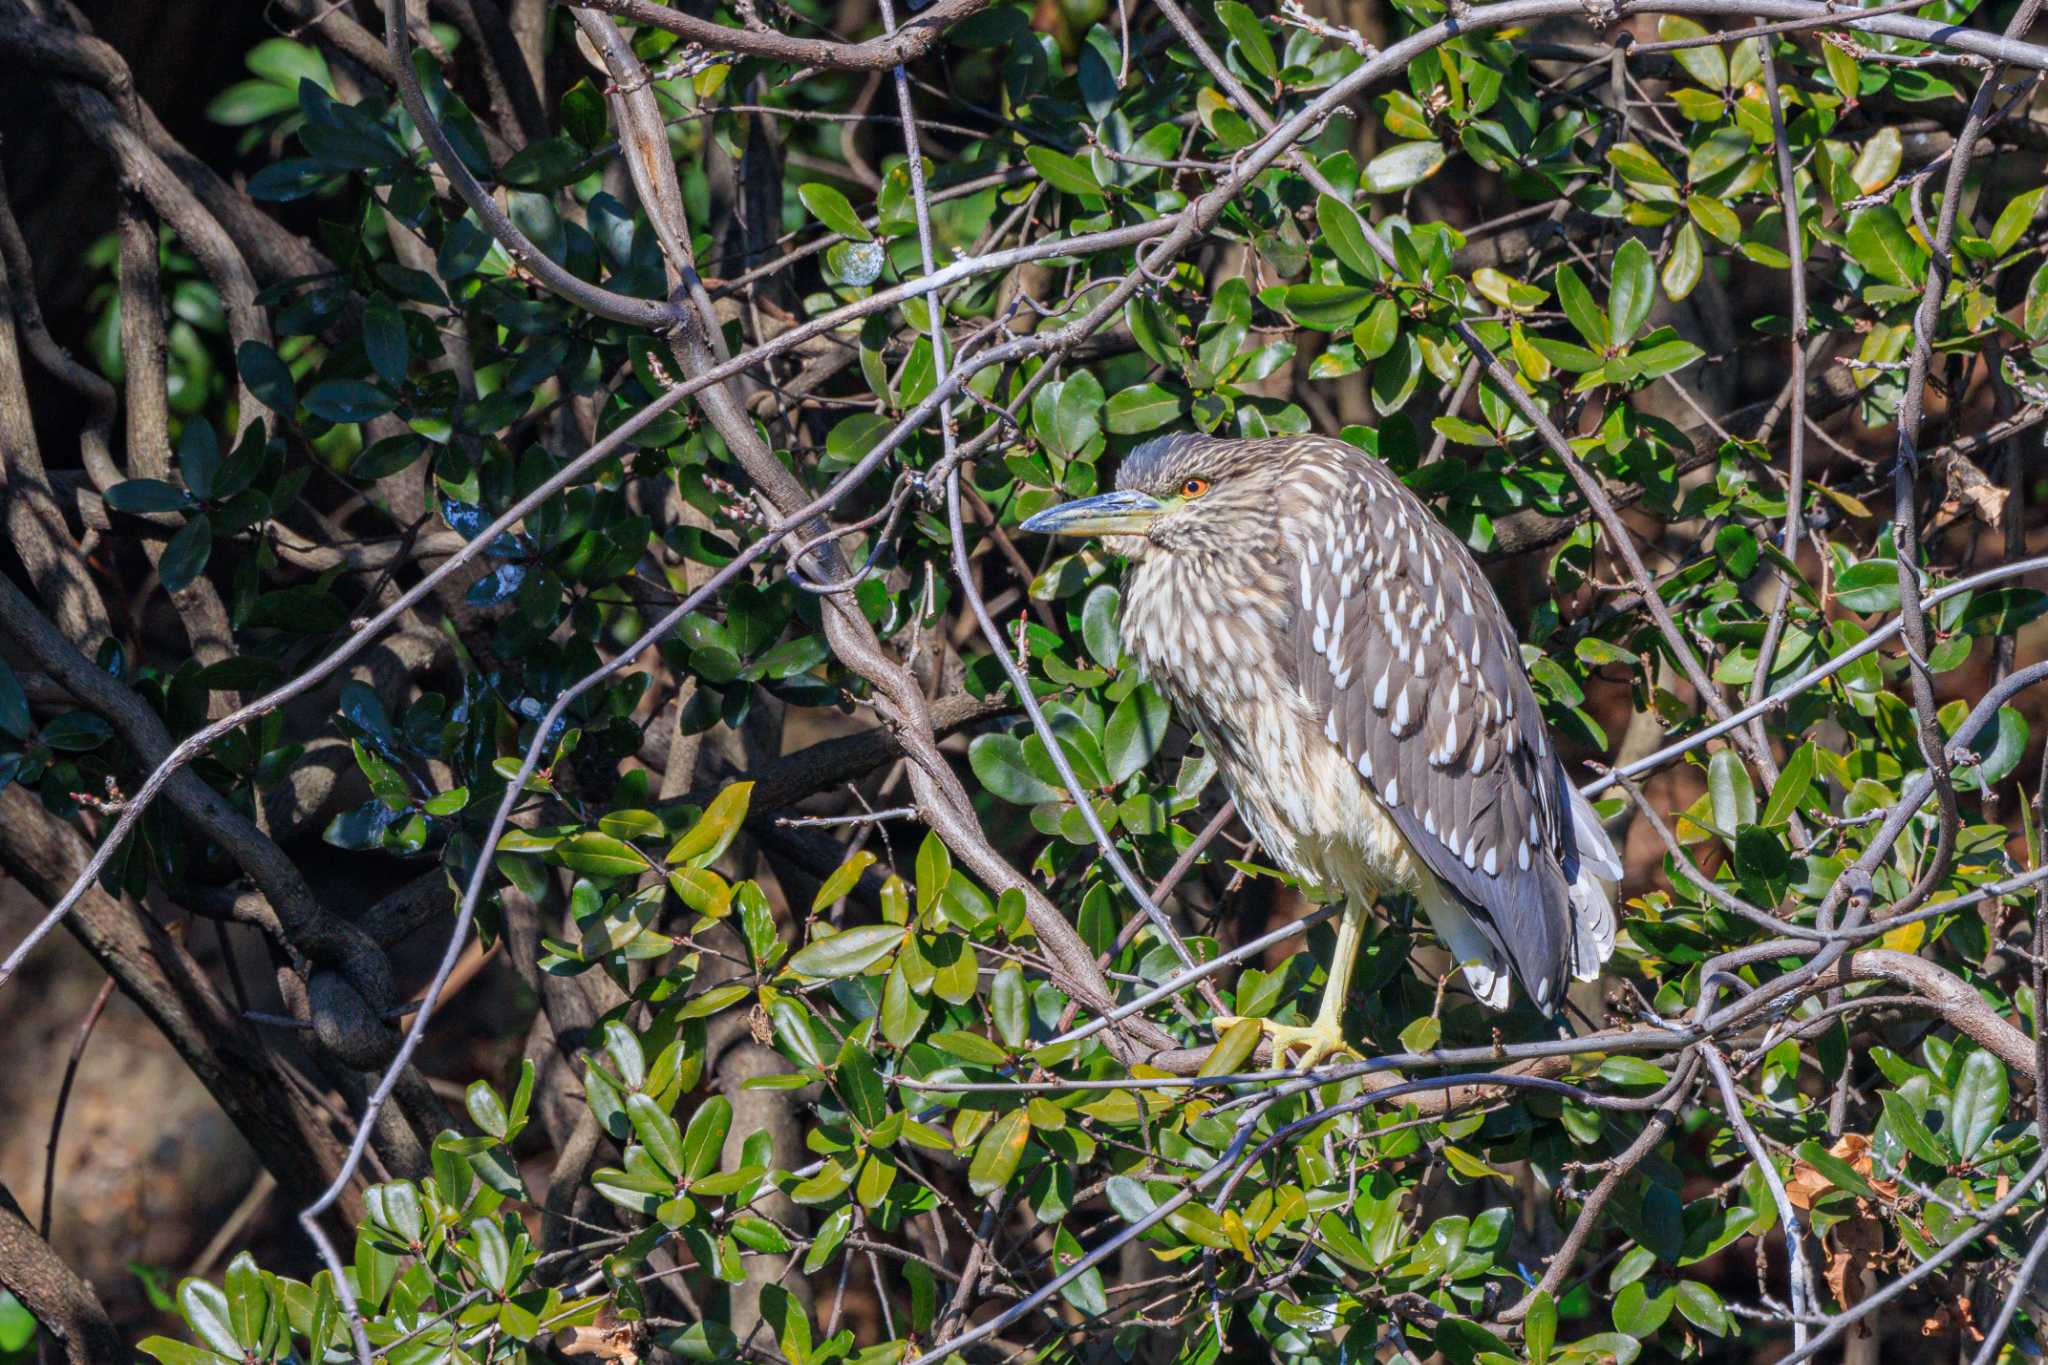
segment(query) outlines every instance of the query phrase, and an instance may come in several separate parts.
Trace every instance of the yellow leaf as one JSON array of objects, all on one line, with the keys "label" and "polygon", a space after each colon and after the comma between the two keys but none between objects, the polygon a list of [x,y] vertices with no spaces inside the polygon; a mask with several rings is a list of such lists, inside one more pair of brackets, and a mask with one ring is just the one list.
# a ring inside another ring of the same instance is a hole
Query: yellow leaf
[{"label": "yellow leaf", "polygon": [[1879,941],[1882,948],[1905,953],[1914,953],[1924,944],[1927,934],[1927,920],[1918,920],[1903,924],[1885,933]]},{"label": "yellow leaf", "polygon": [[1888,184],[1896,177],[1902,161],[1902,140],[1896,128],[1887,126],[1868,139],[1850,170],[1850,178],[1864,195],[1873,194]]},{"label": "yellow leaf", "polygon": [[1443,1150],[1446,1159],[1453,1170],[1469,1179],[1492,1177],[1508,1183],[1509,1179],[1506,1174],[1458,1148],[1446,1145]]},{"label": "yellow leaf", "polygon": [[1860,518],[1868,518],[1873,514],[1868,506],[1854,496],[1821,484],[1818,489],[1852,516]]},{"label": "yellow leaf", "polygon": [[1482,267],[1472,272],[1471,280],[1474,287],[1483,297],[1503,308],[1513,308],[1511,291],[1517,281],[1502,272],[1490,267]]}]

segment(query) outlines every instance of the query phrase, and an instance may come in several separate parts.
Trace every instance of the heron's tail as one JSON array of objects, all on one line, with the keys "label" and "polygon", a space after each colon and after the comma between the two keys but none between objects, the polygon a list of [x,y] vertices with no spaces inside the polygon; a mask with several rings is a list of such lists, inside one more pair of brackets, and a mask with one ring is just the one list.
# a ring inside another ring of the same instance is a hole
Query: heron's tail
[{"label": "heron's tail", "polygon": [[1475,997],[1493,1011],[1505,1010],[1509,1004],[1512,970],[1509,958],[1492,933],[1482,926],[1471,910],[1433,876],[1423,878],[1417,898],[1441,944],[1461,964],[1468,985]]},{"label": "heron's tail", "polygon": [[1569,893],[1572,916],[1572,976],[1581,981],[1598,979],[1603,963],[1613,954],[1617,933],[1617,918],[1612,899],[1623,872],[1622,862],[1590,802],[1574,788],[1569,788],[1578,871]]}]

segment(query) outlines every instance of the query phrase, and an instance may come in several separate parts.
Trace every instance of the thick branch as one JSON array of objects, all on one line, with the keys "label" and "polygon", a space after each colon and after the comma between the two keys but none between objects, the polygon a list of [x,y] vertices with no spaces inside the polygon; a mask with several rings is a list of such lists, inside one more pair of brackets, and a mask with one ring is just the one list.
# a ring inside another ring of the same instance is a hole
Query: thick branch
[{"label": "thick branch", "polygon": [[96,1365],[124,1358],[124,1347],[94,1290],[36,1233],[10,1191],[0,1185],[0,1287],[10,1291],[63,1346],[67,1360],[74,1365]]}]

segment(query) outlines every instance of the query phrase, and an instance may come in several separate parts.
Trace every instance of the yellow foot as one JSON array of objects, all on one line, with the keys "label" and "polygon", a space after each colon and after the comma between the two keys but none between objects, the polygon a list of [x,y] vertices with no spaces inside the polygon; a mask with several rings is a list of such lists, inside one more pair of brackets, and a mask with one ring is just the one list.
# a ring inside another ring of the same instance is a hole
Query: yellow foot
[{"label": "yellow foot", "polygon": [[1266,1019],[1246,1019],[1234,1016],[1220,1016],[1213,1022],[1219,1037],[1234,1025],[1244,1022],[1256,1023],[1271,1044],[1274,1062],[1282,1067],[1289,1064],[1289,1053],[1298,1049],[1300,1054],[1295,1066],[1298,1071],[1310,1071],[1327,1057],[1337,1054],[1362,1059],[1362,1054],[1345,1042],[1340,1028],[1333,1022],[1319,1022],[1306,1026],[1283,1025]]}]

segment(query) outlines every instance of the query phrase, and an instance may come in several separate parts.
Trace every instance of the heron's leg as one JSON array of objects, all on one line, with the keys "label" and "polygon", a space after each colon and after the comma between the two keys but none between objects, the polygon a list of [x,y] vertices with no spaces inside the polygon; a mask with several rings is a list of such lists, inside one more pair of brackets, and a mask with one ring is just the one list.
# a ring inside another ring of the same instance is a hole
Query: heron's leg
[{"label": "heron's leg", "polygon": [[[1283,1025],[1264,1019],[1255,1020],[1272,1043],[1274,1061],[1284,1065],[1290,1053],[1298,1053],[1298,1067],[1307,1071],[1332,1054],[1361,1055],[1343,1039],[1342,1016],[1370,905],[1355,898],[1346,900],[1338,925],[1336,943],[1327,981],[1312,1023],[1306,1026]],[[1242,1021],[1234,1016],[1223,1016],[1214,1021],[1219,1033]]]}]

